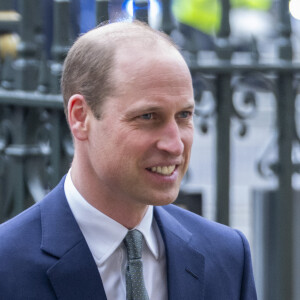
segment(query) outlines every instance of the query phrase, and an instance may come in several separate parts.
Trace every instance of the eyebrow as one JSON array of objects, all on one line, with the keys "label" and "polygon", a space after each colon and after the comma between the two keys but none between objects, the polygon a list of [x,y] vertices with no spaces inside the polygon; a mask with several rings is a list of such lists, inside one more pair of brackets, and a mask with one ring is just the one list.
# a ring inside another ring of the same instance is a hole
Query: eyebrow
[{"label": "eyebrow", "polygon": [[151,112],[156,112],[161,110],[161,108],[157,106],[144,106],[140,107],[136,107],[132,108],[125,112],[126,119],[127,118],[135,117],[138,113],[140,115],[145,114]]},{"label": "eyebrow", "polygon": [[183,108],[183,110],[188,110],[193,109],[196,107],[194,106],[196,105],[192,104],[190,105],[189,105]]},{"label": "eyebrow", "polygon": [[[150,106],[145,105],[147,106],[133,108],[130,110],[126,112],[126,116],[131,116],[137,114],[135,113],[141,114],[145,113],[161,111],[163,110],[160,106],[154,105],[148,105]],[[194,110],[195,105],[194,104],[190,104],[186,106],[185,106],[180,109],[180,111],[189,110]]]}]

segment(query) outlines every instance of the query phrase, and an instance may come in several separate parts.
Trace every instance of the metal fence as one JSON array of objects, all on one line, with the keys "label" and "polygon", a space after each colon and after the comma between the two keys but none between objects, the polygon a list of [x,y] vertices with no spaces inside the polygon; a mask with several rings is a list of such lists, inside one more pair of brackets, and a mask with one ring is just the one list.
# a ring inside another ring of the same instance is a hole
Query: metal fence
[{"label": "metal fence", "polygon": [[[196,114],[200,118],[198,123],[203,131],[207,131],[207,119],[214,118],[216,126],[215,172],[216,176],[216,220],[229,225],[230,181],[231,123],[234,118],[240,120],[240,136],[244,135],[247,128],[245,121],[256,109],[257,92],[273,93],[276,103],[276,139],[274,146],[277,152],[277,158],[271,161],[264,157],[258,165],[261,176],[272,176],[278,178],[278,188],[274,191],[256,191],[254,199],[256,216],[254,236],[254,240],[261,241],[256,252],[261,265],[259,269],[259,295],[264,299],[299,299],[296,284],[298,251],[297,225],[299,196],[293,197],[292,175],[300,171],[299,163],[292,159],[292,155],[299,145],[300,138],[296,124],[296,110],[295,106],[299,84],[300,64],[293,59],[292,34],[288,0],[275,1],[274,9],[278,16],[276,29],[273,40],[277,53],[272,61],[266,62],[262,59],[255,39],[250,41],[246,60],[233,60],[236,53],[231,37],[230,22],[230,0],[222,0],[221,27],[214,41],[215,48],[211,50],[210,59],[201,60],[201,51],[188,36],[183,44],[183,53],[188,63],[193,76],[196,99]],[[46,48],[39,0],[18,0],[18,13],[13,10],[13,1],[1,0],[0,5],[0,53],[1,57],[0,78],[0,222],[13,216],[40,199],[54,186],[68,169],[73,153],[72,142],[64,116],[59,84],[63,60],[73,39],[70,34],[70,0],[54,0],[53,39],[49,55]],[[162,16],[161,29],[175,38],[179,30],[174,22],[170,7],[172,1],[162,1]],[[97,0],[95,13],[97,22],[109,19],[109,0]],[[202,101],[205,91],[211,94],[214,101],[209,111],[202,108]],[[147,10],[137,9],[135,18],[147,20]],[[242,102],[238,106],[233,99],[238,92],[242,95]],[[144,7],[148,1],[135,1],[136,6]]]}]

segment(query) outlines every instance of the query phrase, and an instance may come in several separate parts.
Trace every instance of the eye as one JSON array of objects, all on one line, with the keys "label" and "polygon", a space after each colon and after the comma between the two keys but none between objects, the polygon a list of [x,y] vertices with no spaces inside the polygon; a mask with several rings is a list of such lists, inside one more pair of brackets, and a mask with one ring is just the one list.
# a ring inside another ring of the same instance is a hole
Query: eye
[{"label": "eye", "polygon": [[153,119],[153,113],[147,113],[140,116],[140,118],[144,120],[149,120]]},{"label": "eye", "polygon": [[179,117],[184,119],[188,118],[192,116],[192,112],[190,111],[183,111],[179,113]]}]

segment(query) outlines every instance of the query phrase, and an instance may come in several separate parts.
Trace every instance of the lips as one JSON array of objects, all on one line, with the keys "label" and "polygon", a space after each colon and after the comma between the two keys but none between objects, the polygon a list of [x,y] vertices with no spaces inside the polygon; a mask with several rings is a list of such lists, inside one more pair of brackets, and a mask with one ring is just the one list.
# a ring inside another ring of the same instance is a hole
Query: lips
[{"label": "lips", "polygon": [[170,165],[168,166],[157,166],[149,168],[147,169],[150,171],[154,173],[157,173],[162,175],[167,176],[171,175],[174,171],[176,167],[176,165]]}]

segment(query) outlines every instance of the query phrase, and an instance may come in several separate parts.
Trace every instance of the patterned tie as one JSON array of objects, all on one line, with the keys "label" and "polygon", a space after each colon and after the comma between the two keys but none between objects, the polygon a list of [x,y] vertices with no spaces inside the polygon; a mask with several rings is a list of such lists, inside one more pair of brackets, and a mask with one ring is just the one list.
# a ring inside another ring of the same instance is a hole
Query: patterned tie
[{"label": "patterned tie", "polygon": [[137,230],[130,230],[127,234],[124,240],[124,243],[127,249],[128,264],[126,270],[126,300],[149,300],[149,298],[145,285],[143,277],[143,267],[141,258],[142,256],[143,236],[141,232]]}]

